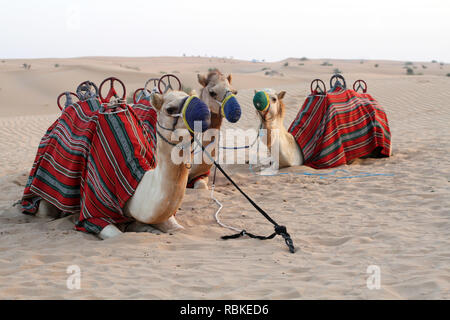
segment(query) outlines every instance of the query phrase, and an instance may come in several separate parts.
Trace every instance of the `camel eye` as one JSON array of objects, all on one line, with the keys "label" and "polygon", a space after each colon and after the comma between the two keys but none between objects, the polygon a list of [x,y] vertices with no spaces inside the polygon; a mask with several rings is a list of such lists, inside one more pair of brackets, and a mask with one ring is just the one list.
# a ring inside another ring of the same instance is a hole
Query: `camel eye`
[{"label": "camel eye", "polygon": [[216,93],[213,91],[209,91],[210,96],[214,98],[217,97],[217,93]]},{"label": "camel eye", "polygon": [[277,100],[276,99],[276,98],[272,97],[274,98],[271,99],[274,104]]},{"label": "camel eye", "polygon": [[172,115],[178,112],[179,108],[175,106],[171,106],[166,109],[167,114]]}]

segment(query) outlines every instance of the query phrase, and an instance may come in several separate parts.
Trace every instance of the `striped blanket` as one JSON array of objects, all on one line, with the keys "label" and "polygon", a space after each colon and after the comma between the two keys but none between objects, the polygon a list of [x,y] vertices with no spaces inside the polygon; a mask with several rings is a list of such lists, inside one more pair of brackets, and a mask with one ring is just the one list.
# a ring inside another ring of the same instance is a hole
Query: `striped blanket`
[{"label": "striped blanket", "polygon": [[379,156],[390,156],[391,138],[387,117],[383,109],[371,95],[358,93],[353,90],[344,89],[339,82],[325,95],[312,94],[307,98],[297,116],[288,130],[293,136],[302,150],[304,158],[304,164],[317,169],[325,169],[347,164],[354,159],[370,155],[375,149],[379,150]]},{"label": "striped blanket", "polygon": [[47,131],[41,141],[22,199],[22,208],[24,213],[33,214],[37,212],[40,200],[44,199],[65,213],[81,213],[75,229],[86,232],[98,233],[108,225],[129,221],[122,212],[125,204],[134,193],[145,172],[156,167],[155,142],[133,110],[125,105],[119,108],[103,110],[98,100],[93,99],[66,107],[60,117]]}]

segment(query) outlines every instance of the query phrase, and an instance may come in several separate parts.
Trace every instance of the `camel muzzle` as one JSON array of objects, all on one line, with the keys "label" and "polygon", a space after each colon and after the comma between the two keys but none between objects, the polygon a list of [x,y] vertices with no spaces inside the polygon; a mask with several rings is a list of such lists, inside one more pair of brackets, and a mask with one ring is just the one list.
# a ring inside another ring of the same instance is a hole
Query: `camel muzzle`
[{"label": "camel muzzle", "polygon": [[221,110],[222,116],[226,118],[229,122],[234,123],[238,122],[240,120],[242,113],[241,107],[235,96],[235,95],[230,92],[229,92],[221,104]]},{"label": "camel muzzle", "polygon": [[203,133],[209,128],[211,121],[211,116],[210,111],[207,105],[199,98],[195,96],[191,96],[187,98],[183,104],[182,113],[182,117],[185,124],[187,128],[191,133],[195,133],[195,123],[200,121],[201,125],[201,129]]}]

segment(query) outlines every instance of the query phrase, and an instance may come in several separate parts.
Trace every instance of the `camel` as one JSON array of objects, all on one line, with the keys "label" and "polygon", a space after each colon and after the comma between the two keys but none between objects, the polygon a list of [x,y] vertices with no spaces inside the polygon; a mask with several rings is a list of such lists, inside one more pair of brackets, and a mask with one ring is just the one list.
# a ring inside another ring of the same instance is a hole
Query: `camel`
[{"label": "camel", "polygon": [[285,96],[286,92],[282,91],[278,93],[271,89],[267,89],[266,91],[269,97],[269,101],[270,105],[266,111],[257,111],[260,117],[262,124],[262,128],[266,130],[267,134],[267,139],[262,139],[270,151],[272,146],[276,143],[278,143],[279,149],[279,168],[303,165],[303,155],[301,150],[294,138],[284,126],[285,110],[285,105],[283,99]]},{"label": "camel", "polygon": [[[279,153],[279,168],[283,168],[295,166],[300,166],[304,164],[304,159],[303,152],[291,133],[284,126],[285,113],[286,107],[283,100],[286,94],[285,90],[277,93],[274,89],[266,89],[265,91],[268,95],[269,101],[269,105],[266,110],[260,111],[255,109],[261,120],[262,128],[266,130],[267,135],[267,139],[263,140],[270,152],[275,143],[278,143]],[[374,157],[375,158],[385,157],[378,152],[381,151],[377,148],[370,154],[362,158]],[[392,152],[392,147],[390,150],[390,155]],[[257,92],[255,89],[255,95]]]},{"label": "camel", "polygon": [[[174,118],[178,117],[184,101],[189,96],[185,93],[178,91],[170,91],[164,95],[154,93],[151,98],[151,104],[157,111],[158,116],[157,131],[160,136],[157,140],[156,152],[157,164],[156,168],[145,173],[133,195],[125,205],[124,212],[126,216],[130,217],[135,221],[127,226],[116,226],[111,224],[104,228],[98,236],[102,239],[108,239],[121,235],[126,228],[126,232],[146,232],[155,233],[162,232],[166,233],[184,229],[176,220],[175,215],[183,199],[188,179],[189,169],[185,163],[175,164],[171,159],[172,151],[180,141],[172,141],[172,131],[179,129],[187,129],[184,121],[177,121],[174,127]],[[42,216],[54,216],[56,208],[42,199],[38,214]]]},{"label": "camel", "polygon": [[[225,98],[228,93],[237,94],[237,91],[231,86],[232,80],[232,74],[226,76],[216,69],[211,71],[206,75],[198,74],[198,82],[202,87],[200,90],[200,99],[209,107],[211,114],[211,122],[210,129],[215,129],[219,131],[224,118],[221,111],[221,100]],[[194,189],[208,189],[209,174],[212,164],[205,163],[204,158],[202,163],[193,165],[190,171],[188,181],[194,181],[193,186]],[[215,137],[212,137],[211,140],[202,142],[204,147],[205,147],[215,141]],[[215,148],[211,153],[212,157],[216,156]]]}]

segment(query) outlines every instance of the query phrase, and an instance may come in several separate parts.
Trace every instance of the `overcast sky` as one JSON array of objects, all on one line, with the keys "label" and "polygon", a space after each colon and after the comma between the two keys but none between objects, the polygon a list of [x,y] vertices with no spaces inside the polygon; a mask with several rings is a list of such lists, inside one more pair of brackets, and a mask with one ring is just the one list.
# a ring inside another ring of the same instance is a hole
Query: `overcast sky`
[{"label": "overcast sky", "polygon": [[156,0],[67,0],[63,1],[51,0],[30,1],[26,0],[0,0],[0,58],[27,58],[101,56],[171,56],[192,55],[230,57],[245,59],[264,59],[274,61],[292,57],[362,59],[384,59],[429,61],[433,59],[450,63],[450,0],[411,0],[407,1],[389,0],[368,1],[342,0],[310,0],[306,1],[266,0],[251,1],[245,0]]}]

